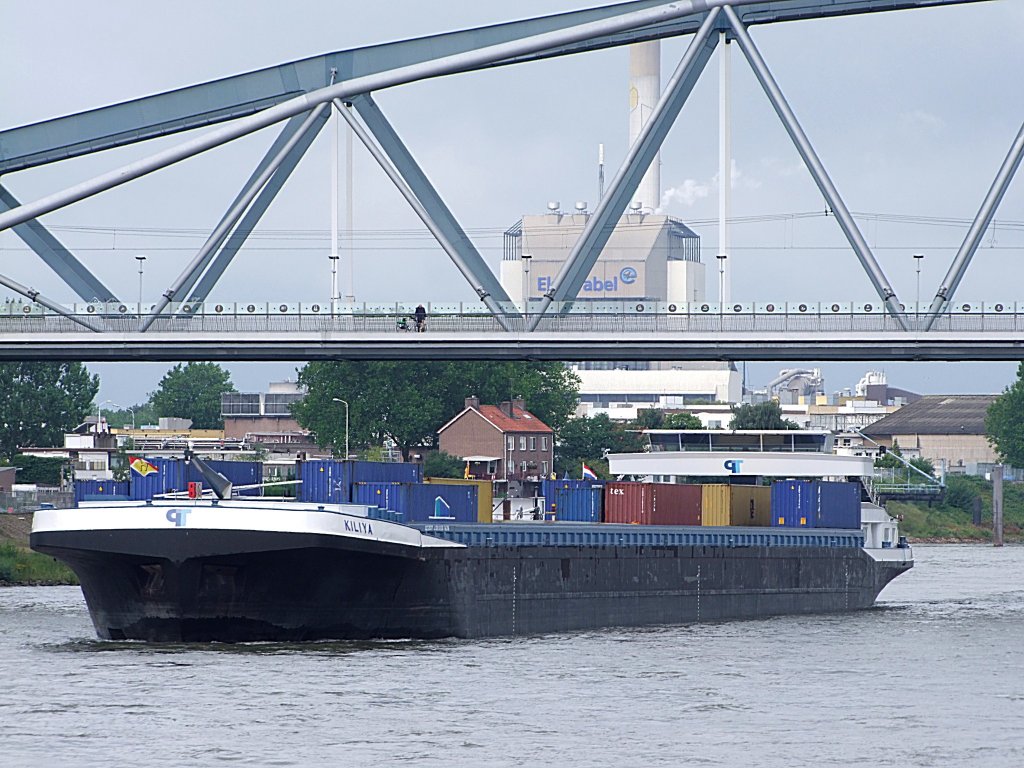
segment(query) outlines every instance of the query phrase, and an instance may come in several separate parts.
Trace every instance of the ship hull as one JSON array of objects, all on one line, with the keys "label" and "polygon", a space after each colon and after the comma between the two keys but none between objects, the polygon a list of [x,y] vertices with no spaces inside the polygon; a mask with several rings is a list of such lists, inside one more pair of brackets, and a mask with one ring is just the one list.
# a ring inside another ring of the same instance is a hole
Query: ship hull
[{"label": "ship hull", "polygon": [[802,546],[527,546],[411,547],[312,532],[171,529],[52,530],[32,533],[32,547],[66,562],[78,574],[96,631],[101,638],[159,641],[301,641],[325,639],[480,637],[525,635],[616,627],[637,627],[782,615],[853,611],[871,606],[884,586],[913,565],[909,558],[880,560],[858,547]]}]

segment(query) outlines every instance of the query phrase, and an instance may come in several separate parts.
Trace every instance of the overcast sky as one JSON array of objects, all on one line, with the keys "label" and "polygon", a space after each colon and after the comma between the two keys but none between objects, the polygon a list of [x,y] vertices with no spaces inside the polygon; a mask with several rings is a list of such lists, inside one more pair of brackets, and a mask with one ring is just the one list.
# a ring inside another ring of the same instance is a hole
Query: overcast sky
[{"label": "overcast sky", "polygon": [[[930,300],[1024,118],[1024,2],[995,0],[983,3],[754,28],[751,33],[902,300],[915,301],[914,252],[924,253],[921,300]],[[554,0],[507,3],[340,2],[84,3],[58,0],[45,5],[3,2],[0,35],[0,127],[11,127],[330,51],[592,5]],[[523,214],[543,211],[548,200],[595,202],[597,145],[605,143],[609,178],[627,150],[627,51],[617,49],[407,85],[377,95],[377,100],[485,256],[497,269],[502,231]],[[734,53],[733,215],[769,219],[733,227],[733,301],[865,301],[877,298],[832,218],[824,216],[823,200],[737,49]],[[43,221],[106,283],[130,301],[139,292],[135,255],[147,254],[144,281],[148,301],[167,288],[215,224],[277,132],[272,128],[44,217]],[[314,301],[329,297],[329,136],[325,129],[211,297],[215,300]],[[473,300],[471,291],[367,155],[358,146],[355,167],[355,298],[367,301]],[[667,140],[661,157],[666,212],[685,219],[701,234],[711,296],[716,292],[714,257],[717,240],[717,62],[713,60]],[[1024,302],[1024,184],[1016,180],[957,295],[963,300]],[[827,391],[851,387],[867,369],[886,369],[893,385],[924,392],[996,392],[1011,381],[1015,364],[825,364]],[[6,176],[3,184],[27,202],[183,140],[178,136]],[[70,304],[75,298],[10,231],[0,234],[3,273]],[[102,376],[101,398],[127,405],[144,399],[167,368],[164,364],[91,365]],[[236,387],[253,392],[294,373],[294,364],[232,365]],[[688,40],[663,43],[663,77],[668,78]],[[751,384],[762,384],[787,362],[749,365]]]}]

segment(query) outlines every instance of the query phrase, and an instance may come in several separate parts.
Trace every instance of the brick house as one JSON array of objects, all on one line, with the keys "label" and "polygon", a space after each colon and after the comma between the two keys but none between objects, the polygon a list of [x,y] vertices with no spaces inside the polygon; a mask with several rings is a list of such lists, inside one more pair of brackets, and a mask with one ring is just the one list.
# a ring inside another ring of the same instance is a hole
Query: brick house
[{"label": "brick house", "polygon": [[440,450],[469,463],[471,476],[482,479],[503,480],[536,481],[548,476],[553,469],[554,431],[526,409],[523,399],[515,399],[496,405],[481,405],[479,399],[474,396],[465,399],[465,409],[438,430]]}]

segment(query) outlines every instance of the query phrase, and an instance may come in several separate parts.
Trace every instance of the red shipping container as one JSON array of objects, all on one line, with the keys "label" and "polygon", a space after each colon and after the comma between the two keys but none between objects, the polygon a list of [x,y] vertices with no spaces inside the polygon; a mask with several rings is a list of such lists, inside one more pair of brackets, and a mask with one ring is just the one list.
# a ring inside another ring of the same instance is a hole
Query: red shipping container
[{"label": "red shipping container", "polygon": [[670,484],[653,484],[653,501],[650,517],[650,524],[661,525],[699,526],[702,522],[702,487],[698,485]]},{"label": "red shipping container", "polygon": [[651,490],[652,484],[629,482],[608,482],[605,489],[603,516],[603,521],[607,523],[650,524]]},{"label": "red shipping container", "polygon": [[676,525],[701,526],[701,516],[702,488],[698,485],[614,482],[606,484],[604,506],[604,522],[649,525]]}]

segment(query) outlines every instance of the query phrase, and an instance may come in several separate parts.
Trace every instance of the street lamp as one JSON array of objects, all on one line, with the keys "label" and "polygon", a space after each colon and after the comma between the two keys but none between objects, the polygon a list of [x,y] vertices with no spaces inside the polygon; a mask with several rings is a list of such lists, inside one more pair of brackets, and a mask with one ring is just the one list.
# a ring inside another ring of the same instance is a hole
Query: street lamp
[{"label": "street lamp", "polygon": [[522,253],[521,258],[524,268],[524,277],[525,283],[523,295],[524,316],[529,322],[530,295],[531,291],[530,274],[530,267],[532,258],[532,254],[528,253]]},{"label": "street lamp", "polygon": [[920,291],[920,286],[921,264],[925,254],[913,254],[913,259],[915,260],[916,272],[916,283],[915,316],[919,319]]},{"label": "street lamp", "polygon": [[141,320],[143,295],[143,265],[147,257],[144,255],[136,255],[135,258],[138,262],[139,284],[139,299],[137,309],[138,316]]},{"label": "street lamp", "polygon": [[724,274],[725,270],[725,261],[727,258],[727,254],[722,253],[715,256],[719,261],[719,296],[720,312],[724,311],[725,295],[724,297],[725,282],[725,278]]},{"label": "street lamp", "polygon": [[342,403],[345,407],[345,459],[349,459],[349,403],[344,399],[333,397],[331,401]]}]

